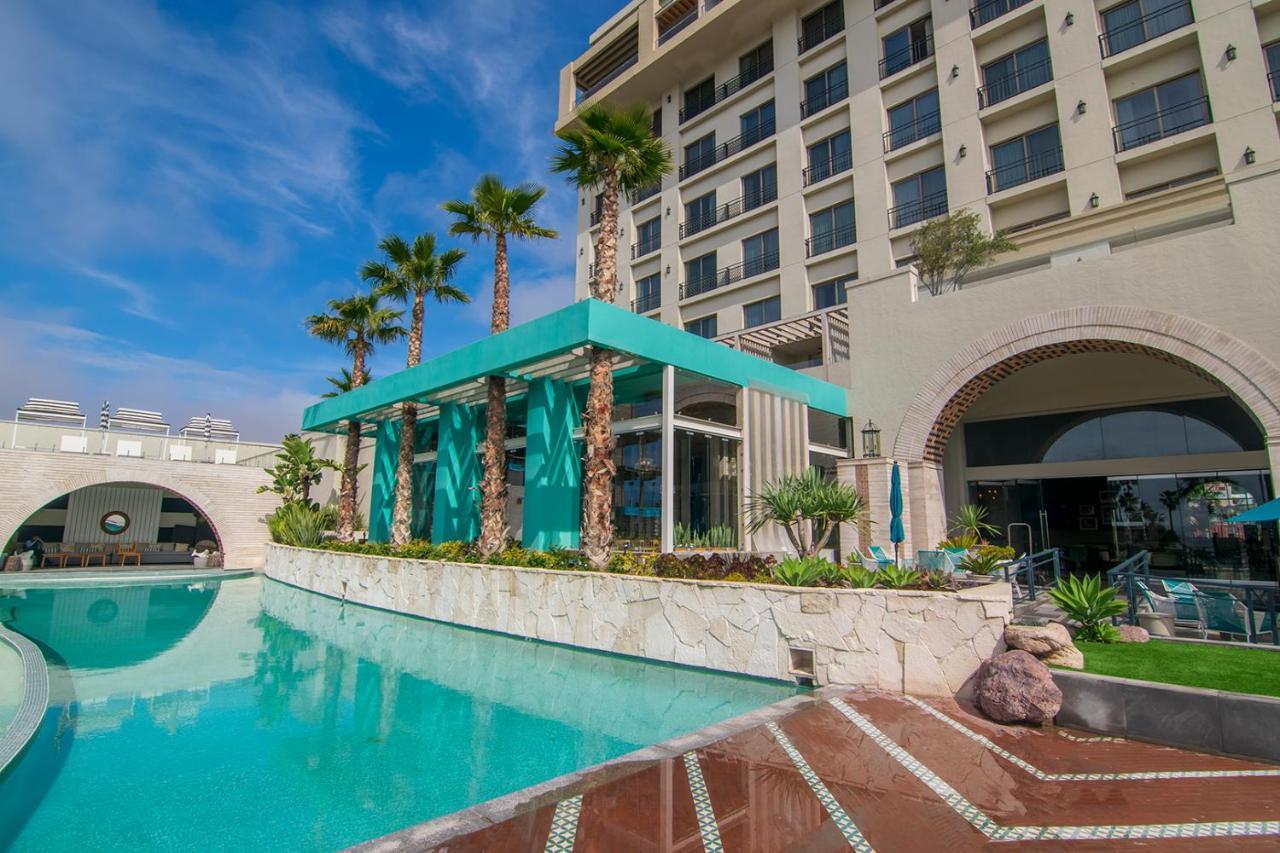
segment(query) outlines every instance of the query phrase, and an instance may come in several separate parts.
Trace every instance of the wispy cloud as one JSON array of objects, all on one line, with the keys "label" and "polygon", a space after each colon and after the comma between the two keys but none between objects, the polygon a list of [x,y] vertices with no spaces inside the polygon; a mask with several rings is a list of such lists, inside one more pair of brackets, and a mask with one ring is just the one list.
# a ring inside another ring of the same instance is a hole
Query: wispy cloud
[{"label": "wispy cloud", "polygon": [[88,267],[81,267],[76,270],[82,275],[95,280],[121,293],[127,298],[122,310],[126,313],[151,321],[167,325],[173,324],[171,320],[160,316],[154,311],[152,295],[144,286],[122,276]]}]

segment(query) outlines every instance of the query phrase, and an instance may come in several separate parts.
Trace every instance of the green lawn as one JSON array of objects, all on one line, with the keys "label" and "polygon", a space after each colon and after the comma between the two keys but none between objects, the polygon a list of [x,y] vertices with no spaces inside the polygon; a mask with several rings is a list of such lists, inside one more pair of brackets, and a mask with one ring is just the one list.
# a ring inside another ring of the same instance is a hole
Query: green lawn
[{"label": "green lawn", "polygon": [[1280,696],[1280,652],[1244,647],[1228,647],[1164,641],[1153,641],[1143,644],[1107,644],[1084,642],[1077,644],[1084,655],[1085,671],[1089,673],[1195,687],[1273,696]]}]

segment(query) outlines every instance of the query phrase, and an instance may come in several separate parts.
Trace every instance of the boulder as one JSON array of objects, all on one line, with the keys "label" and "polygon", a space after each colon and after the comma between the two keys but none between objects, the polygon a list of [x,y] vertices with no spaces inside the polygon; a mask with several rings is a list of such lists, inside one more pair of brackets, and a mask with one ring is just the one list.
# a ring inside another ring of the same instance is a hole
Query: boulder
[{"label": "boulder", "polygon": [[1150,639],[1150,634],[1145,628],[1135,625],[1125,625],[1118,626],[1119,642],[1126,643],[1147,643]]},{"label": "boulder", "polygon": [[1046,666],[1031,653],[1019,649],[1006,652],[984,661],[978,670],[976,696],[979,707],[989,717],[997,722],[1042,724],[1052,721],[1060,709],[1063,697]]},{"label": "boulder", "polygon": [[1005,629],[1005,642],[1009,648],[1023,650],[1037,657],[1047,665],[1076,669],[1083,669],[1084,664],[1083,655],[1075,645],[1067,628],[1059,623],[1049,623],[1043,626],[1007,625]]}]

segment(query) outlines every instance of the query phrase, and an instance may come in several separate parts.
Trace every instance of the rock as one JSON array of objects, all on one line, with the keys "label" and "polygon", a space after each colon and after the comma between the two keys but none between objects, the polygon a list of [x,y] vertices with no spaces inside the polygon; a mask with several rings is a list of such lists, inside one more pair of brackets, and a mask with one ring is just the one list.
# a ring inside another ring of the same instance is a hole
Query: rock
[{"label": "rock", "polygon": [[1119,642],[1126,643],[1147,643],[1150,639],[1150,634],[1145,628],[1135,625],[1118,625]]},{"label": "rock", "polygon": [[982,711],[993,720],[1004,723],[1022,722],[1040,724],[1052,721],[1060,709],[1063,697],[1046,666],[1030,653],[1019,649],[1006,652],[984,661],[978,670],[977,681],[977,702]]},{"label": "rock", "polygon": [[1012,649],[1019,649],[1034,655],[1047,665],[1078,669],[1083,669],[1084,662],[1082,654],[1074,644],[1068,629],[1060,623],[1049,623],[1042,626],[1010,625],[1005,626],[1005,643]]}]

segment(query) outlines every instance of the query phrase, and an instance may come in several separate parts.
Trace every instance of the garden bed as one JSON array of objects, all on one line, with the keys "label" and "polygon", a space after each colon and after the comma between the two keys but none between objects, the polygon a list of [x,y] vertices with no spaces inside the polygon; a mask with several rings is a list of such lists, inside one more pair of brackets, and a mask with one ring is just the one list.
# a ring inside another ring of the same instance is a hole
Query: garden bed
[{"label": "garden bed", "polygon": [[1076,643],[1083,653],[1087,673],[1206,689],[1280,697],[1280,652],[1264,649],[1189,642],[1153,640],[1147,643]]}]

